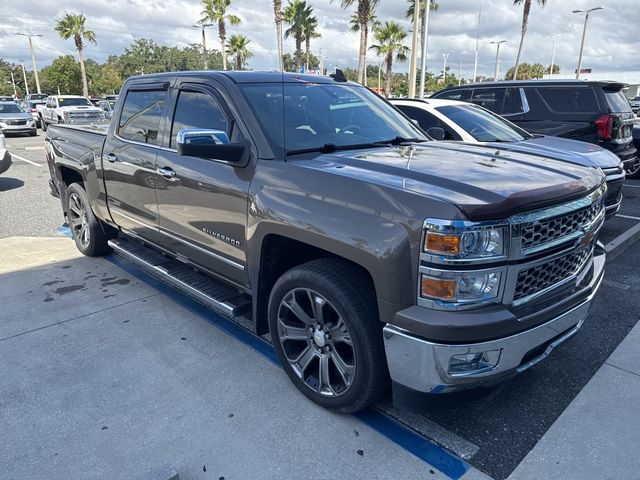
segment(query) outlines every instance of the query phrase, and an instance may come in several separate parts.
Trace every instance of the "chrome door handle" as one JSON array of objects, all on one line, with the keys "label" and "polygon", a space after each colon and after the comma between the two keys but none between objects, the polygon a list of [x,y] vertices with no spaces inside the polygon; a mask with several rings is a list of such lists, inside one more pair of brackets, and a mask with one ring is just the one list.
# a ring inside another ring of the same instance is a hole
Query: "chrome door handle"
[{"label": "chrome door handle", "polygon": [[114,154],[112,153],[110,153],[105,156],[106,160],[112,163],[114,163],[118,161],[118,157]]},{"label": "chrome door handle", "polygon": [[156,173],[166,178],[174,178],[176,175],[176,173],[173,169],[169,168],[156,168]]}]

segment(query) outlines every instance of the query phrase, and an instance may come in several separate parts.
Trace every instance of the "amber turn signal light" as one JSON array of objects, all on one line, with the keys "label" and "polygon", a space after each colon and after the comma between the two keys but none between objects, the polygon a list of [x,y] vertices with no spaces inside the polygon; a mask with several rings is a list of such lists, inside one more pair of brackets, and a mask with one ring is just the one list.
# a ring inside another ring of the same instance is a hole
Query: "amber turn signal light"
[{"label": "amber turn signal light", "polygon": [[428,252],[433,252],[445,254],[458,254],[460,246],[460,237],[453,235],[448,235],[431,232],[427,232],[425,239],[424,250]]},{"label": "amber turn signal light", "polygon": [[427,297],[436,298],[444,300],[455,300],[456,296],[456,280],[454,279],[439,278],[426,275],[422,275],[421,282],[421,293],[423,297]]}]

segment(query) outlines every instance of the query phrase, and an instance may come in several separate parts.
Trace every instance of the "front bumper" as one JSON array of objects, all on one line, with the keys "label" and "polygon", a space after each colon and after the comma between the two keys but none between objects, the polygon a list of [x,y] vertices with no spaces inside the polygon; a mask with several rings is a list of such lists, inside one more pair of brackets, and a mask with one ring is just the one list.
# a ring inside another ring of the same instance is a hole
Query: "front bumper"
[{"label": "front bumper", "polygon": [[22,133],[28,133],[32,132],[37,128],[34,122],[23,125],[8,125],[0,126],[0,132],[5,134]]},{"label": "front bumper", "polygon": [[[605,254],[603,248],[598,248],[592,261],[590,280],[579,291],[579,303],[573,303],[563,311],[554,313],[553,317],[534,327],[515,334],[477,343],[454,343],[450,344],[431,341],[391,324],[384,326],[384,340],[387,360],[391,377],[394,382],[415,391],[429,393],[442,393],[492,385],[523,371],[542,360],[556,347],[576,333],[582,325],[588,313],[592,299],[599,287],[604,273]],[[460,360],[478,353],[482,360],[477,362],[478,368],[463,370],[459,368]],[[432,313],[425,308],[425,314]]]}]

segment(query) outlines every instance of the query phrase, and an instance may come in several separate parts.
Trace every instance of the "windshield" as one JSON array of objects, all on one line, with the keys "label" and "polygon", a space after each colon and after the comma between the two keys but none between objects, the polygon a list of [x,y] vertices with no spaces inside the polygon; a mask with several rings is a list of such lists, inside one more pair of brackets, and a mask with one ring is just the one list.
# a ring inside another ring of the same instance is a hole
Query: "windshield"
[{"label": "windshield", "polygon": [[436,107],[437,110],[458,125],[477,141],[482,142],[511,142],[520,141],[531,137],[528,133],[510,122],[495,114],[481,107],[468,104],[470,105],[455,105]]},{"label": "windshield", "polygon": [[62,98],[62,97],[58,99],[58,100],[60,107],[67,106],[92,106],[91,102],[88,99],[84,98]]},{"label": "windshield", "polygon": [[247,84],[240,87],[274,149],[289,152],[293,150],[312,149],[328,145],[340,147],[388,141],[399,137],[419,141],[425,141],[429,138],[401,114],[379,97],[364,87],[345,84],[321,84],[304,82],[306,83],[271,83]]},{"label": "windshield", "polygon": [[8,103],[4,104],[0,104],[0,114],[20,113],[24,113],[24,111],[18,104],[12,103]]}]

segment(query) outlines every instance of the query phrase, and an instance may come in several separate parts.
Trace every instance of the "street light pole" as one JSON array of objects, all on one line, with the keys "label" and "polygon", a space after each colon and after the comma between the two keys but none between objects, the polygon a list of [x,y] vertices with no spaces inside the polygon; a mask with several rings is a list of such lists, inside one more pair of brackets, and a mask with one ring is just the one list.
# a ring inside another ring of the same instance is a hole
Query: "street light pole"
[{"label": "street light pole", "polygon": [[444,53],[443,56],[443,85],[446,85],[446,72],[447,60],[450,54],[451,53]]},{"label": "street light pole", "polygon": [[549,73],[549,78],[551,78],[553,74],[553,70],[555,59],[556,49],[556,45],[557,39],[554,37],[552,53],[550,68]]},{"label": "street light pole", "polygon": [[26,96],[27,96],[30,94],[27,80],[25,67],[24,65],[24,61],[21,60],[21,65],[23,73],[23,77],[25,86]]},{"label": "street light pole", "polygon": [[14,75],[13,70],[13,68],[11,68],[10,71],[11,79],[14,92],[14,97],[17,97],[17,92]]},{"label": "street light pole", "polygon": [[479,31],[481,15],[481,9],[480,7],[478,14],[477,30],[476,35],[475,54],[474,67],[473,78],[472,82],[474,83],[476,82],[477,74],[478,60],[480,59],[478,58],[479,52]]},{"label": "street light pole", "polygon": [[32,62],[37,91],[38,94],[42,93],[41,90],[39,80],[38,72],[36,64],[33,45],[32,41],[32,37],[43,37],[39,34],[25,33],[20,32],[15,34],[27,37],[28,39]]},{"label": "street light pole", "polygon": [[431,0],[426,0],[424,8],[423,23],[424,36],[422,45],[421,58],[420,92],[419,94],[419,98],[424,98],[425,85],[426,77],[426,65],[427,55],[428,37],[429,15],[431,7]]},{"label": "street light pole", "polygon": [[206,46],[206,39],[205,28],[208,27],[212,26],[214,24],[202,24],[200,25],[193,25],[193,27],[197,28],[201,28],[202,37],[203,55],[203,62],[204,70],[208,70],[208,58]]},{"label": "street light pole", "polygon": [[420,0],[414,0],[413,21],[413,31],[411,51],[410,61],[409,82],[409,98],[415,98],[416,88],[417,49],[420,10]]},{"label": "street light pole", "polygon": [[500,47],[502,44],[507,42],[506,40],[503,40],[499,41],[489,42],[492,44],[496,44],[497,46],[495,63],[494,76],[494,81],[498,81],[499,73],[499,57]]},{"label": "street light pole", "polygon": [[583,53],[586,35],[587,26],[590,13],[594,11],[601,10],[604,8],[600,6],[585,10],[574,10],[573,13],[584,13],[585,17],[583,29],[580,49],[578,63],[576,71],[576,79],[580,79],[580,72],[582,64]]}]

